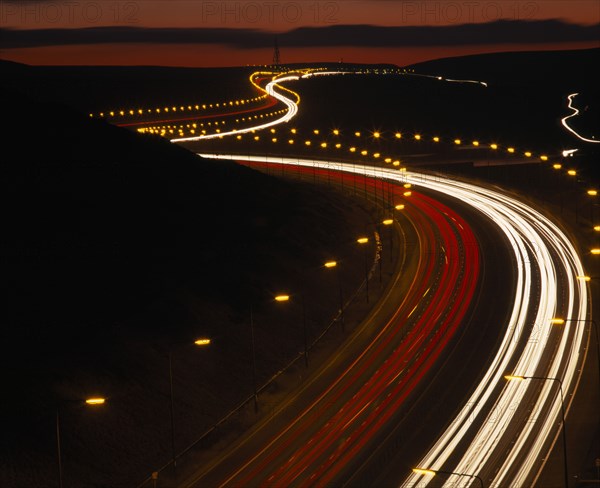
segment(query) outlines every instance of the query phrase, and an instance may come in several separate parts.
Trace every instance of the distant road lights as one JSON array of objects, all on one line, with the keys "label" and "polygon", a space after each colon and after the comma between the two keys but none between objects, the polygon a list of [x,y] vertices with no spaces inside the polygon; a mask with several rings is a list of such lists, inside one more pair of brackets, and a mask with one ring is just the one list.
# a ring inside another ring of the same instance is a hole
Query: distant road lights
[{"label": "distant road lights", "polygon": [[378,158],[381,156],[380,153],[375,153],[374,152],[373,157],[377,159]]},{"label": "distant road lights", "polygon": [[361,244],[365,244],[369,242],[369,238],[367,237],[361,237],[357,239],[357,243]]},{"label": "distant road lights", "polygon": [[274,297],[275,301],[280,302],[286,302],[290,300],[290,296],[288,295],[282,294]]},{"label": "distant road lights", "polygon": [[540,160],[545,161],[549,160],[548,159],[548,156],[546,155],[541,155],[540,158]]},{"label": "distant road lights", "polygon": [[402,186],[406,189],[408,189],[412,187],[412,184],[410,183],[406,183]]},{"label": "distant road lights", "polygon": [[511,147],[509,147],[508,149],[507,147],[507,152],[511,153],[511,154],[515,152],[515,148]]},{"label": "distant road lights", "polygon": [[568,170],[567,173],[570,176],[576,176],[577,174],[576,170],[570,169],[572,170]]},{"label": "distant road lights", "polygon": [[600,232],[600,225],[597,225],[593,227],[594,231],[599,232]]},{"label": "distant road lights", "polygon": [[357,131],[356,131],[354,135],[357,137],[360,137],[361,136],[361,132]]},{"label": "distant road lights", "polygon": [[438,143],[440,142],[440,138],[438,136],[434,136],[433,139],[434,142]]},{"label": "distant road lights", "polygon": [[393,166],[397,167],[400,166],[400,161],[396,160],[392,162]]},{"label": "distant road lights", "polygon": [[211,339],[207,338],[200,338],[194,341],[195,346],[196,345],[199,346],[203,346],[210,345],[211,343]]},{"label": "distant road lights", "polygon": [[403,196],[405,197],[409,197],[413,194],[412,193],[411,191],[407,191],[403,193]]},{"label": "distant road lights", "polygon": [[293,145],[295,141],[293,139],[289,139],[288,142],[288,144]]},{"label": "distant road lights", "polygon": [[390,163],[392,162],[392,158],[385,158],[384,162],[389,164]]},{"label": "distant road lights", "polygon": [[591,281],[591,277],[589,276],[577,276],[576,278],[581,281],[583,281],[587,282]]},{"label": "distant road lights", "polygon": [[490,144],[490,148],[493,150],[497,150],[498,149],[498,145],[494,143],[492,144]]},{"label": "distant road lights", "polygon": [[397,204],[395,207],[396,210],[404,210],[405,206],[404,204]]},{"label": "distant road lights", "polygon": [[587,191],[587,194],[591,196],[596,196],[598,195],[598,191],[594,189],[591,189]]},{"label": "distant road lights", "polygon": [[565,324],[565,320],[561,318],[553,318],[549,320],[552,325],[563,325]]},{"label": "distant road lights", "polygon": [[289,131],[293,134],[296,134],[297,133],[297,129],[293,128]]},{"label": "distant road lights", "polygon": [[349,151],[353,153],[356,152],[357,148],[356,150],[356,147],[351,147],[350,146]]},{"label": "distant road lights", "polygon": [[388,226],[392,225],[394,222],[394,220],[392,219],[386,219],[382,221],[382,224]]},{"label": "distant road lights", "polygon": [[591,254],[596,255],[600,255],[600,248],[594,248],[590,250]]},{"label": "distant road lights", "polygon": [[414,137],[415,140],[421,140],[421,135],[419,134],[415,134]]},{"label": "distant road lights", "polygon": [[340,133],[341,132],[337,129],[334,129],[333,132],[334,135],[338,136]]},{"label": "distant road lights", "polygon": [[340,149],[342,145],[340,144],[342,143],[336,143],[335,146],[335,148]]},{"label": "distant road lights", "polygon": [[554,163],[553,166],[554,169],[556,170],[560,170],[562,168],[562,164],[558,163]]},{"label": "distant road lights", "polygon": [[329,261],[325,263],[324,262],[324,267],[327,268],[333,268],[337,266],[337,262],[335,261]]},{"label": "distant road lights", "polygon": [[361,153],[362,156],[366,156],[368,155],[368,151],[366,150],[362,150]]},{"label": "distant road lights", "polygon": [[323,148],[327,148],[327,143],[325,142],[323,142],[319,145]]},{"label": "distant road lights", "polygon": [[275,143],[279,140],[275,137],[273,139],[272,137],[272,142]]},{"label": "distant road lights", "polygon": [[402,135],[400,132],[396,132],[395,134],[395,138],[397,139],[401,139]]},{"label": "distant road lights", "polygon": [[313,129],[313,133],[316,135],[319,135],[320,132],[319,129],[315,129],[314,131]]},{"label": "distant road lights", "polygon": [[472,145],[476,147],[478,147],[480,145],[479,141],[476,140],[472,142]]},{"label": "distant road lights", "polygon": [[532,153],[528,151],[527,151],[523,154],[527,157],[530,158],[532,155]]},{"label": "distant road lights", "polygon": [[377,139],[381,137],[381,133],[377,131],[376,130],[373,134],[373,137]]},{"label": "distant road lights", "polygon": [[305,143],[306,146],[311,146],[311,142],[310,140],[306,140]]},{"label": "distant road lights", "polygon": [[462,143],[461,139],[458,139],[458,138],[454,140],[454,144],[457,145],[461,145]]}]

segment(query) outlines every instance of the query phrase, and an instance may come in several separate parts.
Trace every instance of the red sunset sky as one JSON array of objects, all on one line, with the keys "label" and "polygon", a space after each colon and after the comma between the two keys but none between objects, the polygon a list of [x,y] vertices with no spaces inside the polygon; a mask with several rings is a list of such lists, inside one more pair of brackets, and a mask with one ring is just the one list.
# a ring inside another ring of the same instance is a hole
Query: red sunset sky
[{"label": "red sunset sky", "polygon": [[[279,41],[282,62],[339,61],[351,62],[408,64],[434,58],[484,52],[499,51],[599,47],[600,0],[484,1],[469,0],[459,1],[355,0],[323,1],[310,0],[288,1],[101,0],[5,1],[0,4],[0,58],[31,64],[80,64],[198,66],[225,66],[271,63],[276,33]],[[377,41],[373,41],[373,31],[353,33],[359,24],[394,28],[377,32]],[[496,24],[493,35],[487,36],[485,27],[476,32],[464,31],[464,25]],[[420,27],[434,28],[427,31],[412,30],[403,36],[402,29]],[[305,27],[313,27],[293,35],[289,32]],[[176,34],[156,30],[165,28],[176,30]],[[196,34],[201,31],[207,31],[199,41]],[[89,41],[90,31],[97,31]]]}]

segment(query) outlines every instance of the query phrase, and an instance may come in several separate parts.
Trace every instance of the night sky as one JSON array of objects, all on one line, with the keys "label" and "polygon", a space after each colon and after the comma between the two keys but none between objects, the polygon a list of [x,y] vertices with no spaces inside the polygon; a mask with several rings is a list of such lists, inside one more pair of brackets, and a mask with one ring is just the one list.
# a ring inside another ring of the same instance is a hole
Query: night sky
[{"label": "night sky", "polygon": [[308,0],[286,1],[106,0],[64,0],[20,1],[4,0],[0,5],[0,58],[30,64],[139,65],[192,66],[204,67],[267,64],[272,61],[275,37],[280,47],[281,63],[339,61],[361,63],[390,63],[405,65],[434,58],[494,51],[565,49],[600,47],[600,2],[596,0],[487,1],[469,0],[460,1],[354,0],[326,1]]}]

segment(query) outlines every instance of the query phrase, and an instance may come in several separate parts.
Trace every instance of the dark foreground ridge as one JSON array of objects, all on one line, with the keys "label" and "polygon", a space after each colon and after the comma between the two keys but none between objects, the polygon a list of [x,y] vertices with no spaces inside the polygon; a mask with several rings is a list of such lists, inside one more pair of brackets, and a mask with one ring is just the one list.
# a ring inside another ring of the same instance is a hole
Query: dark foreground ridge
[{"label": "dark foreground ridge", "polygon": [[[0,486],[57,486],[54,416],[57,406],[61,409],[65,486],[132,486],[170,459],[169,386],[167,351],[173,351],[174,386],[177,397],[177,450],[184,448],[252,390],[249,315],[250,302],[255,306],[258,380],[260,385],[299,351],[302,333],[297,307],[273,312],[273,295],[305,288],[311,305],[308,327],[311,338],[331,319],[339,305],[336,282],[319,274],[325,260],[347,256],[349,265],[340,272],[349,289],[357,287],[363,276],[362,250],[347,246],[366,225],[369,215],[350,200],[298,183],[281,180],[230,162],[205,161],[166,140],[144,136],[94,120],[61,104],[34,100],[18,92],[2,90],[3,117],[10,127],[4,134],[0,181],[3,213],[2,250],[5,306],[1,332],[3,392]],[[108,397],[107,406],[93,411],[81,406],[81,400],[94,394]],[[198,353],[191,343],[200,336],[210,336],[214,344]]]}]

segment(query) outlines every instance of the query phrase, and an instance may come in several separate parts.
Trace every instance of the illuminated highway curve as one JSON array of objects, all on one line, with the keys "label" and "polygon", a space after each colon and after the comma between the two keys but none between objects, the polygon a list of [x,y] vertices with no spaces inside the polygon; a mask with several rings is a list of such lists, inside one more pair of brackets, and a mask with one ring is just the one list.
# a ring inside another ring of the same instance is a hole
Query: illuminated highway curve
[{"label": "illuminated highway curve", "polygon": [[[482,380],[463,409],[422,460],[419,467],[479,475],[488,482],[488,486],[529,486],[538,477],[549,452],[560,434],[561,402],[559,392],[553,382],[526,381],[509,383],[503,378],[505,374],[555,377],[563,382],[567,411],[578,381],[586,335],[585,330],[589,297],[586,283],[575,278],[585,274],[578,254],[566,236],[554,223],[524,203],[492,190],[461,182],[412,172],[400,172],[385,168],[363,167],[344,163],[272,157],[213,155],[203,153],[203,157],[243,160],[326,168],[414,184],[458,198],[475,208],[497,225],[511,243],[517,275],[513,309],[499,348]],[[403,486],[425,486],[432,479],[428,476],[415,474],[407,478]],[[447,486],[467,485],[471,482],[467,477],[449,477]],[[559,328],[550,322],[556,315],[571,319]],[[449,459],[461,455],[461,459],[450,466]]]},{"label": "illuminated highway curve", "polygon": [[[398,416],[399,408],[436,361],[459,328],[469,307],[478,282],[479,266],[479,252],[473,233],[465,221],[450,208],[422,194],[413,192],[404,213],[419,231],[419,263],[408,292],[397,305],[392,303],[393,313],[382,328],[332,380],[316,398],[311,398],[308,406],[274,437],[266,440],[231,472],[217,465],[216,472],[204,472],[185,486],[291,486],[322,485],[346,477],[353,472],[356,453],[372,446],[376,435]],[[358,176],[353,182],[359,187],[367,186],[373,192],[374,179]],[[406,189],[401,185],[389,185],[396,201],[403,200]],[[435,259],[425,257],[423,247],[432,252]],[[237,456],[230,451],[225,456]]]}]

